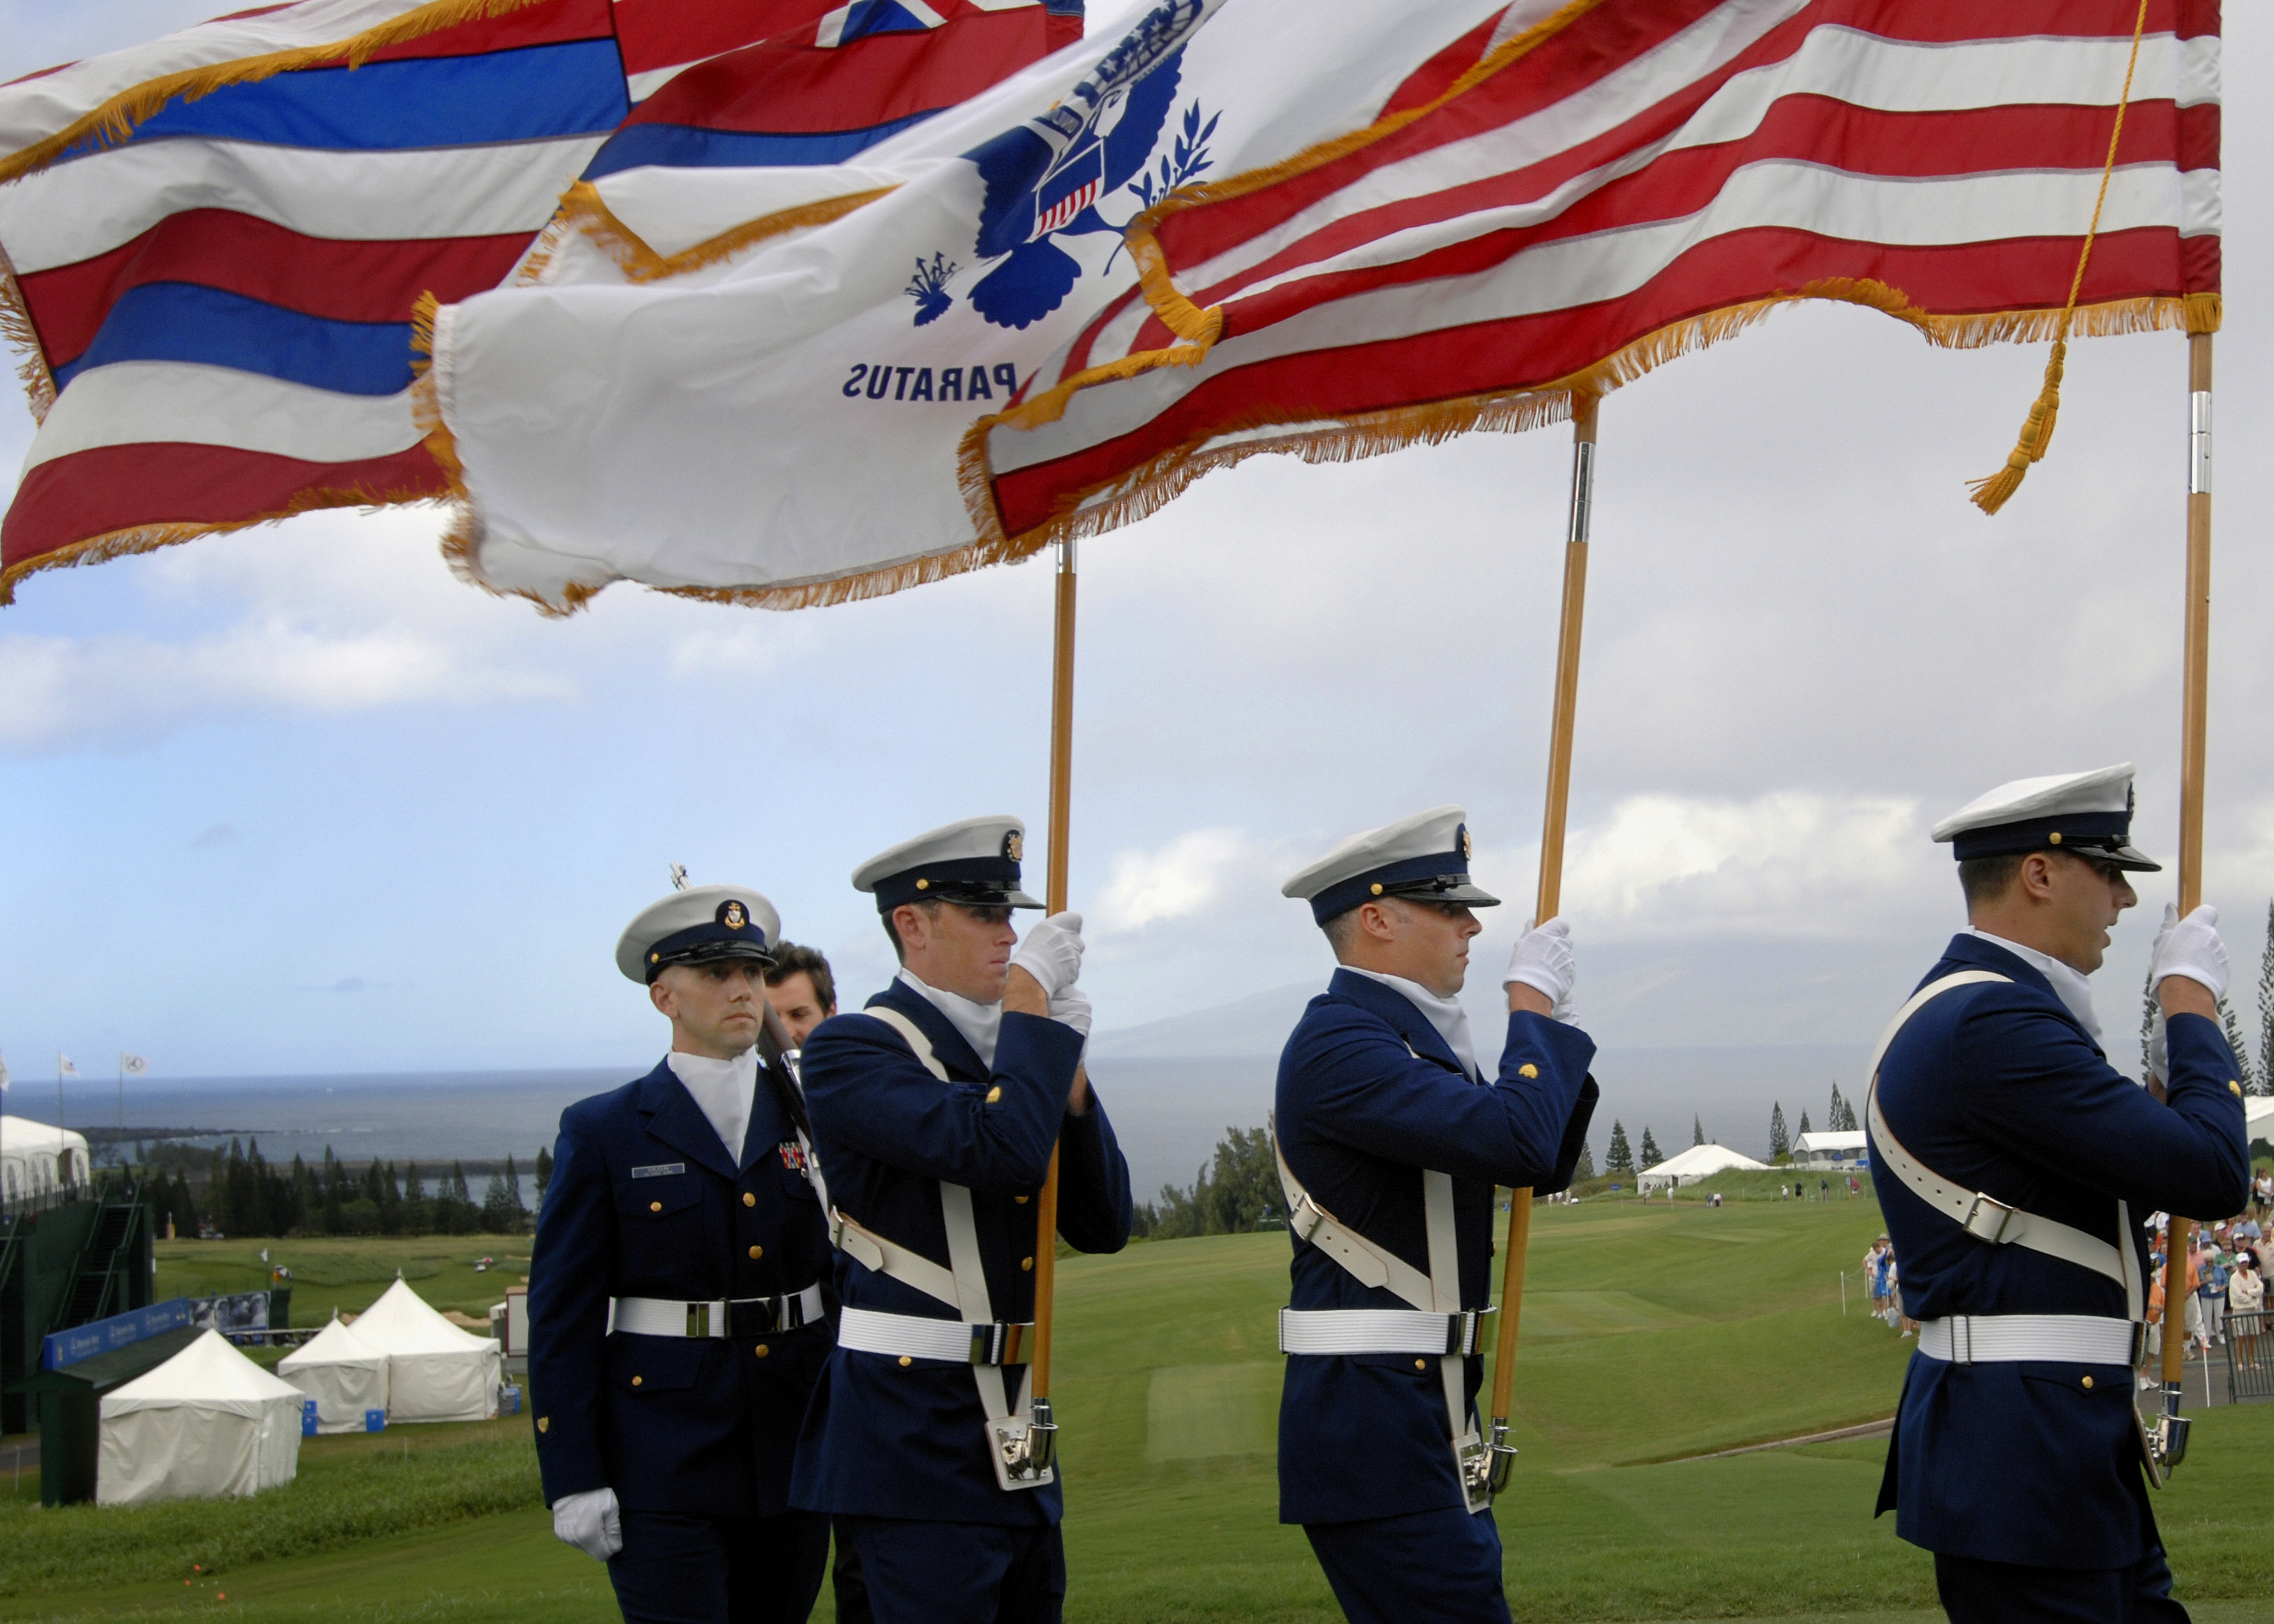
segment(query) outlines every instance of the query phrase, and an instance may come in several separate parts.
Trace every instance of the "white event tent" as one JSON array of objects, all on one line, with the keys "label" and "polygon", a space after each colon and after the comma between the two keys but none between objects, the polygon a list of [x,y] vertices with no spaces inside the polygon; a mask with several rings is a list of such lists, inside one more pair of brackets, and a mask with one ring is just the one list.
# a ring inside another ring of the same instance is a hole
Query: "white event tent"
[{"label": "white event tent", "polygon": [[494,1417],[501,1371],[500,1346],[493,1339],[474,1335],[451,1324],[399,1278],[352,1325],[356,1338],[388,1356],[388,1423],[478,1420]]},{"label": "white event tent", "polygon": [[1766,1165],[1715,1143],[1692,1147],[1638,1174],[1638,1189],[1646,1192],[1698,1181],[1728,1170],[1764,1170]]},{"label": "white event tent", "polygon": [[101,1399],[96,1499],[99,1505],[132,1505],[173,1498],[250,1495],[294,1478],[301,1436],[302,1395],[297,1388],[263,1371],[215,1332],[207,1330],[169,1359]]},{"label": "white event tent", "polygon": [[83,1185],[88,1181],[91,1166],[88,1144],[83,1134],[33,1119],[0,1115],[0,1198],[11,1203],[45,1194],[68,1185]]},{"label": "white event tent", "polygon": [[335,1319],[310,1341],[278,1363],[276,1372],[317,1405],[318,1432],[328,1433],[364,1431],[367,1410],[388,1409],[389,1395],[389,1356],[359,1337],[349,1326]]}]

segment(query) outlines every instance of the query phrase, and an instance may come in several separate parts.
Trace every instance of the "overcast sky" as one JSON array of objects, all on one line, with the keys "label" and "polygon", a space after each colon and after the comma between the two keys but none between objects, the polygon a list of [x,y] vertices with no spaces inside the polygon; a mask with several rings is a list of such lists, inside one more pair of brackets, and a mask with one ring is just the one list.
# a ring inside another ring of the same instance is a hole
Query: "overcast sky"
[{"label": "overcast sky", "polygon": [[[330,514],[26,582],[0,619],[0,1052],[28,1079],[65,1049],[97,1072],[124,1046],[168,1075],[645,1063],[661,1025],[610,962],[621,924],[666,888],[666,863],[765,890],[794,936],[828,950],[856,1002],[884,981],[890,950],[847,873],[870,853],[936,823],[997,809],[1025,816],[1037,884],[1044,854],[1050,580],[1046,564],[993,570],[875,602],[790,614],[707,606],[620,586],[566,622],[459,584],[436,555],[437,513]],[[2187,404],[2185,341],[2175,334],[2077,344],[2052,455],[1994,521],[1966,505],[1964,480],[2000,465],[2039,383],[2044,347],[1945,352],[1871,312],[1796,309],[1606,401],[1565,904],[1580,944],[1582,1019],[1606,1045],[1865,1044],[1962,920],[1947,852],[1925,838],[1934,818],[2003,778],[2137,761],[2142,847],[2175,853]],[[1489,991],[1533,891],[1570,448],[1555,429],[1327,467],[1257,459],[1083,551],[1072,891],[1092,921],[1088,983],[1104,1026],[1148,1023],[1326,975],[1329,955],[1281,880],[1344,835],[1445,801],[1469,808],[1480,881],[1501,893],[1472,981]],[[2226,909],[2240,980],[2255,974],[2274,876],[2274,756],[2269,756],[2269,357],[2270,99],[2248,94],[2274,65],[2274,27],[2259,8],[2234,8],[2226,41],[2226,328],[2219,340],[2218,553],[2211,704],[2209,897]],[[211,0],[3,1],[0,79],[194,21]],[[2173,893],[2172,873],[2149,876],[2098,987],[2114,1059],[2128,1067],[2151,917]],[[32,424],[0,415],[0,466],[19,462]]]}]

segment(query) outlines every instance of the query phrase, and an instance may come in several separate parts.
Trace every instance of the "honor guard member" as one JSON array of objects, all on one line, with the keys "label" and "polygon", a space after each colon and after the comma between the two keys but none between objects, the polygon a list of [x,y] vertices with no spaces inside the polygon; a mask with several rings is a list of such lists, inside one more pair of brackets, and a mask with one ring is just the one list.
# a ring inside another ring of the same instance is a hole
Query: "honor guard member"
[{"label": "honor guard member", "polygon": [[622,1614],[630,1624],[750,1624],[808,1618],[827,1560],[827,1520],[793,1507],[788,1492],[795,1438],[831,1342],[822,1286],[832,1264],[823,1207],[812,1186],[794,1081],[759,1055],[769,945],[779,937],[776,909],[749,888],[709,884],[677,892],[640,913],[621,937],[615,961],[672,1022],[672,1051],[645,1078],[572,1105],[561,1116],[553,1172],[535,1237],[531,1278],[531,1375],[542,1483],[559,1537],[606,1563]]},{"label": "honor guard member", "polygon": [[1342,967],[1307,1008],[1282,1054],[1274,1127],[1293,1247],[1291,1305],[1281,1314],[1280,1347],[1288,1356],[1279,1428],[1280,1520],[1302,1525],[1345,1614],[1358,1623],[1506,1620],[1500,1538],[1491,1515],[1485,1448],[1474,1408],[1494,1320],[1489,1304],[1496,1186],[1567,1189],[1599,1094],[1587,1070],[1595,1045],[1567,1021],[1574,966],[1567,926],[1555,919],[1520,937],[1505,979],[1510,1017],[1495,1072],[1484,1075],[1460,1001],[1478,908],[1499,902],[1469,879],[1471,844],[1462,808],[1447,805],[1354,838],[1286,882],[1283,894],[1308,901]]},{"label": "honor guard member", "polygon": [[1065,1584],[1056,1467],[1038,1470],[1055,1436],[1031,1410],[1028,1380],[1039,1196],[1056,1143],[1059,1156],[1058,1234],[1086,1252],[1113,1252],[1126,1244],[1132,1213],[1127,1169],[1105,1114],[1081,1070],[1090,1006],[1075,984],[1082,950],[1078,914],[1044,918],[1018,947],[1011,911],[1041,906],[1020,890],[1021,823],[998,816],[961,821],[894,847],[856,869],[854,886],[873,895],[903,969],[862,1011],[825,1020],[805,1046],[802,1071],[835,1208],[843,1324],[799,1442],[794,1500],[851,1530],[876,1619],[885,1624],[978,1624],[1059,1619]]},{"label": "honor guard member", "polygon": [[2108,1064],[2086,978],[2100,966],[2119,914],[2137,901],[2126,874],[2159,868],[2129,844],[2133,768],[2127,763],[2090,772],[2020,780],[1998,787],[1940,822],[1932,838],[1953,844],[1969,920],[1897,1015],[1875,1057],[1864,1115],[1877,1192],[1901,1267],[1904,1313],[1923,1322],[1903,1390],[1877,1510],[1896,1510],[1901,1537],[1934,1553],[1939,1597],[1954,1624],[2183,1620],[2142,1480],[2144,1436],[2133,1407],[2150,1213],[2228,1213],[2246,1199],[2248,1172],[2239,1071],[2215,1012],[2227,974],[2214,908],[2166,914],[2150,969],[2167,1056],[2160,1099]]}]

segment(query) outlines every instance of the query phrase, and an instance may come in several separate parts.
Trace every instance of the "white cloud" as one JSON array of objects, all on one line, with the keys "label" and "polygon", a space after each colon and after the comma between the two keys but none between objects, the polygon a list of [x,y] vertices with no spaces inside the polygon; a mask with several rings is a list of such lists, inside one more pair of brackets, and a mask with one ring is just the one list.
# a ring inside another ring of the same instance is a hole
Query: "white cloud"
[{"label": "white cloud", "polygon": [[398,629],[328,637],[272,616],[212,636],[170,643],[137,636],[72,637],[0,636],[0,749],[40,752],[79,743],[136,741],[164,734],[202,714],[257,710],[338,713],[417,702],[561,698],[573,691],[558,678],[486,668],[462,661],[447,643]]},{"label": "white cloud", "polygon": [[1577,831],[1568,843],[1564,884],[1566,911],[1606,934],[1677,936],[1708,932],[1745,936],[1856,936],[1885,924],[1887,914],[1914,911],[1940,854],[1924,838],[1916,800],[1782,790],[1741,801],[1653,793],[1624,798],[1602,822]]},{"label": "white cloud", "polygon": [[673,638],[668,652],[672,675],[682,678],[717,674],[767,675],[779,669],[787,658],[811,647],[818,635],[816,617],[766,614],[757,621],[723,629],[701,629]]},{"label": "white cloud", "polygon": [[1153,923],[1189,919],[1218,899],[1234,869],[1254,853],[1257,844],[1242,831],[1227,828],[1203,828],[1191,831],[1155,849],[1125,849],[1113,856],[1107,883],[1092,907],[1094,932],[1102,936],[1136,932]]}]

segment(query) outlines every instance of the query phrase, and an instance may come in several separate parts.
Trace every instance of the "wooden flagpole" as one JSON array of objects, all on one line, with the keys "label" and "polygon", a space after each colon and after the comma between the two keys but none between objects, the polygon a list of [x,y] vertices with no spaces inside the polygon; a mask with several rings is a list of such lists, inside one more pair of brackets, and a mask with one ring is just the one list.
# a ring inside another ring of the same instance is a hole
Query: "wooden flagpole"
[{"label": "wooden flagpole", "polygon": [[[2189,342],[2190,445],[2187,518],[2178,901],[2181,916],[2192,912],[2202,900],[2202,885],[2210,596],[2212,336],[2196,332]],[[2190,1221],[2174,1213],[2166,1228],[2162,1357],[2165,1409],[2158,1440],[2165,1470],[2177,1465],[2185,1454],[2187,1425],[2180,1415],[2185,1367],[2187,1274]]]},{"label": "wooden flagpole", "polygon": [[[1068,902],[1071,766],[1077,585],[1076,543],[1070,539],[1058,543],[1056,576],[1049,804],[1049,860],[1045,898],[1048,914],[1064,912]],[[1031,1368],[1034,1446],[1029,1455],[1037,1471],[1048,1466],[1056,1432],[1049,1401],[1059,1171],[1058,1152],[1054,1146],[1044,1185],[1037,1199],[1037,1229],[1035,1255],[1035,1329]]]},{"label": "wooden flagpole", "polygon": [[[1547,778],[1535,920],[1543,922],[1558,913],[1582,635],[1600,398],[1591,394],[1576,397],[1573,414],[1574,454]],[[1533,1192],[1528,1187],[1512,1191],[1504,1252],[1497,1343],[1495,1357],[1490,1454],[1490,1485],[1495,1492],[1505,1486],[1517,1451],[1507,1439]]]}]

